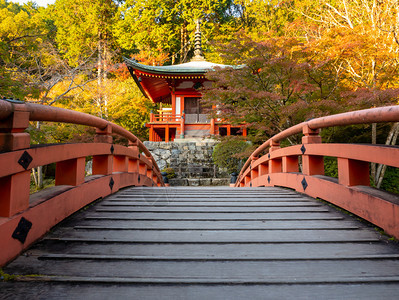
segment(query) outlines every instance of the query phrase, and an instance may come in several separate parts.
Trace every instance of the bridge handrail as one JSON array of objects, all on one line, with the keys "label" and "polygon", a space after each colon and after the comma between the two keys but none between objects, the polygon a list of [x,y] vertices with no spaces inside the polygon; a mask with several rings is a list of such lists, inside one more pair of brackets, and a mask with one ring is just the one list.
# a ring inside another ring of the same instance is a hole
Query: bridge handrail
[{"label": "bridge handrail", "polygon": [[273,142],[278,142],[296,134],[302,133],[303,129],[307,127],[311,130],[316,130],[329,127],[361,124],[365,124],[387,122],[394,122],[399,121],[399,106],[389,106],[385,107],[374,108],[349,112],[313,119],[297,124],[273,136],[255,150],[244,164],[240,172],[239,177],[240,177],[244,170],[247,169],[254,157],[258,157],[261,153],[271,146]]},{"label": "bridge handrail", "polygon": [[[136,136],[123,128],[106,120],[87,114],[70,110],[13,100],[0,99],[0,240],[2,244],[0,248],[0,267],[15,257],[55,225],[78,210],[96,200],[110,195],[123,188],[132,186],[161,187],[166,186],[156,163],[150,152]],[[44,121],[77,124],[96,128],[96,134],[93,142],[59,144],[31,145],[31,136],[25,131],[29,126],[29,121]],[[50,164],[55,167],[54,186],[47,187],[40,191],[30,194],[30,188],[32,169]],[[128,139],[128,146],[113,144],[113,133]],[[91,175],[86,175],[87,157],[91,160]]]},{"label": "bridge handrail", "polygon": [[[328,127],[386,122],[399,122],[399,106],[383,107],[356,111],[314,119],[296,125],[272,137],[255,150],[244,165],[234,186],[239,187],[275,186],[286,187],[308,195],[314,198],[319,198],[338,206],[368,221],[381,228],[394,237],[399,238],[399,196],[370,186],[370,164],[374,163],[399,168],[399,147],[395,146],[364,144],[338,143],[322,143],[319,129]],[[325,176],[324,157],[331,157],[336,159],[337,169],[337,178]],[[293,135],[303,133],[301,144],[293,145],[286,147],[280,147],[280,141]]]},{"label": "bridge handrail", "polygon": [[11,115],[14,111],[18,109],[18,106],[23,105],[25,111],[29,112],[29,121],[41,121],[56,122],[69,123],[94,127],[102,130],[109,126],[112,128],[112,132],[121,136],[133,143],[137,143],[138,148],[148,157],[150,157],[159,172],[159,169],[149,151],[140,140],[132,133],[120,126],[101,118],[84,113],[61,108],[31,103],[24,103],[18,104],[2,100],[0,102],[0,120],[5,119]]}]

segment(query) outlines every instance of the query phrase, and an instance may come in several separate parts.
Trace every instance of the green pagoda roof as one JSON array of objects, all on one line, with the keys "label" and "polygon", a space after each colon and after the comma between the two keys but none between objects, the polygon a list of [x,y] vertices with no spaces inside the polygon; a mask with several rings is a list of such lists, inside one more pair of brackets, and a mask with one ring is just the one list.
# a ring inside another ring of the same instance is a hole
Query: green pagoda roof
[{"label": "green pagoda roof", "polygon": [[216,67],[224,68],[228,67],[236,69],[242,68],[242,66],[236,66],[219,64],[208,62],[204,60],[197,60],[186,63],[176,65],[162,66],[152,66],[144,65],[139,63],[133,59],[129,59],[124,57],[125,63],[132,68],[140,71],[154,74],[175,75],[188,74],[192,75],[196,74],[201,75],[208,71],[212,70]]}]

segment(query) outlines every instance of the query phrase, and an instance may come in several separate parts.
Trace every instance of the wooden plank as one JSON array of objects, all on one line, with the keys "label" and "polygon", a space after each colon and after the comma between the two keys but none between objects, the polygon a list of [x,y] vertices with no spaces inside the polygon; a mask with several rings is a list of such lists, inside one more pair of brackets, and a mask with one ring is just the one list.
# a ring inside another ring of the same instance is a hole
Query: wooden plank
[{"label": "wooden plank", "polygon": [[228,299],[252,299],[256,300],[271,299],[314,299],[316,294],[318,299],[396,299],[399,291],[397,283],[382,282],[378,283],[328,284],[305,285],[301,284],[271,284],[267,285],[259,284],[246,285],[241,284],[229,285],[188,285],[181,285],[127,284],[112,285],[103,283],[99,284],[87,282],[83,284],[67,284],[63,282],[51,282],[34,282],[0,282],[0,290],[4,299],[15,299],[17,293],[20,299],[37,299],[39,294],[48,299],[67,298],[72,299],[146,299],[190,299],[194,300],[207,299],[223,300]]},{"label": "wooden plank", "polygon": [[26,253],[4,268],[4,272],[22,275],[17,283],[0,282],[1,295],[11,298],[34,298],[38,295],[43,298],[129,298],[152,299],[156,298],[177,299],[250,299],[313,298],[360,299],[395,298],[399,291],[399,247],[385,238],[371,228],[322,203],[291,191],[278,188],[231,189],[226,187],[206,188],[138,188],[125,189],[65,221]]},{"label": "wooden plank", "polygon": [[360,227],[349,221],[343,221],[331,220],[328,222],[324,220],[304,220],[282,221],[269,221],[265,222],[261,221],[247,221],[243,222],[225,221],[135,221],[133,220],[129,222],[121,221],[97,220],[95,221],[87,220],[84,225],[78,225],[73,227],[76,229],[113,229],[122,230],[127,229],[140,230],[138,229],[149,230],[155,229],[162,230],[231,230],[229,229],[242,230],[248,229],[255,230],[274,230],[278,229],[282,230],[309,229],[319,230],[323,229],[327,230],[340,229],[356,229]]},{"label": "wooden plank", "polygon": [[44,254],[81,254],[102,255],[106,253],[116,255],[144,257],[161,257],[196,258],[200,259],[209,258],[220,258],[229,259],[233,258],[262,259],[304,259],[352,257],[359,257],[397,255],[398,251],[397,247],[388,245],[381,242],[360,242],[352,243],[348,242],[334,243],[251,243],[231,243],[195,244],[191,243],[179,244],[164,243],[154,244],[130,244],[104,243],[66,242],[63,240],[46,240],[29,251],[29,256],[40,256]]},{"label": "wooden plank", "polygon": [[267,213],[252,214],[254,213],[211,213],[186,213],[182,214],[172,213],[164,213],[130,212],[100,212],[88,214],[86,217],[87,219],[102,218],[122,219],[133,220],[234,220],[290,220],[300,220],[305,219],[309,220],[326,219],[343,219],[340,216],[326,212],[305,211],[301,212],[295,211],[284,211],[279,210],[277,211],[270,211]]},{"label": "wooden plank", "polygon": [[155,202],[148,201],[144,202],[140,202],[118,203],[112,203],[106,202],[101,204],[100,207],[149,207],[147,206],[156,207],[160,207],[164,208],[171,207],[207,207],[211,208],[228,207],[254,207],[258,208],[269,207],[319,207],[323,206],[319,203],[299,202],[284,202],[286,203],[278,202],[272,202],[268,203],[260,202],[229,202],[216,202],[218,201],[203,203],[185,203],[170,201],[165,202],[157,201]]},{"label": "wooden plank", "polygon": [[304,260],[282,260],[264,261],[260,260],[244,261],[161,261],[107,260],[98,260],[94,259],[82,260],[67,259],[54,261],[50,260],[40,260],[35,257],[27,256],[15,261],[7,270],[19,275],[24,273],[57,276],[103,277],[106,271],[106,277],[131,278],[145,278],[153,280],[161,278],[176,278],[172,281],[178,284],[177,278],[183,282],[187,280],[195,283],[197,278],[206,278],[206,282],[229,283],[239,279],[245,282],[280,283],[292,283],[296,282],[311,283],[352,281],[357,278],[367,278],[371,281],[387,282],[391,279],[398,280],[399,260],[390,258],[384,259]]},{"label": "wooden plank", "polygon": [[67,228],[64,230],[60,230],[49,235],[49,237],[56,237],[62,233],[62,238],[85,239],[93,241],[99,239],[103,241],[122,242],[136,242],[153,243],[157,242],[194,243],[218,242],[216,243],[253,242],[271,243],[292,242],[334,242],[347,240],[354,241],[373,241],[378,240],[372,232],[365,230],[294,230],[290,231],[284,230],[272,230],[263,232],[256,230],[228,230],[230,231],[202,230],[179,231],[175,230],[164,231],[154,230],[150,231],[136,230],[125,230],[121,233],[107,230],[70,230]]},{"label": "wooden plank", "polygon": [[126,207],[122,206],[114,207],[110,207],[100,207],[95,210],[97,212],[145,212],[156,213],[154,212],[163,213],[204,213],[208,214],[215,213],[255,213],[286,212],[329,212],[329,210],[324,207],[297,207],[290,207],[292,206],[284,207],[244,207],[246,206],[240,207],[210,207],[200,206],[196,207],[190,206],[186,207],[174,206],[144,206]]}]

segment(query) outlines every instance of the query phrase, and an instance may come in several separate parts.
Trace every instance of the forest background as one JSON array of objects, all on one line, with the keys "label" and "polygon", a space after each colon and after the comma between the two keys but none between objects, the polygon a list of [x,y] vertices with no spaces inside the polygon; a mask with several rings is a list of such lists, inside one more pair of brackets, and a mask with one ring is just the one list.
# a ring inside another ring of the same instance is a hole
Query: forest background
[{"label": "forest background", "polygon": [[[45,8],[38,6],[33,2],[21,5],[5,0],[0,0],[0,97],[11,98],[72,109],[92,114],[121,125],[146,141],[148,133],[144,125],[154,104],[142,96],[122,61],[122,57],[133,57],[144,64],[155,65],[171,65],[189,61],[193,53],[194,19],[202,19],[203,50],[205,58],[211,62],[246,66],[238,70],[227,69],[210,72],[207,76],[215,82],[212,89],[204,91],[204,105],[218,104],[219,116],[234,124],[245,123],[254,146],[281,130],[310,118],[346,111],[397,103],[399,92],[399,0],[292,0],[288,1],[264,0],[59,0]],[[387,126],[355,127],[325,131],[325,138],[331,141],[353,141],[396,144],[399,125]],[[69,125],[32,124],[30,130],[35,143],[49,143],[79,140],[91,138],[82,127]],[[373,170],[374,177],[379,170]]]}]

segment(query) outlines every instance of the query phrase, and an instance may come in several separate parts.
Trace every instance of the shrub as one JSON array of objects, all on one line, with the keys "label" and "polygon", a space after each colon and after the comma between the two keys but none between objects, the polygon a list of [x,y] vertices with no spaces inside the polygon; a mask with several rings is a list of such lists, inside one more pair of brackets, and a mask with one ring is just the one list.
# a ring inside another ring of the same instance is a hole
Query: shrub
[{"label": "shrub", "polygon": [[242,166],[245,162],[248,157],[248,152],[249,148],[252,148],[250,143],[244,141],[239,139],[230,137],[224,139],[218,144],[215,147],[212,155],[214,163],[220,168],[225,168],[228,173],[239,172]]},{"label": "shrub", "polygon": [[175,178],[176,176],[175,172],[173,168],[172,168],[169,167],[164,169],[160,172],[165,172],[167,173],[167,177],[168,179]]}]

